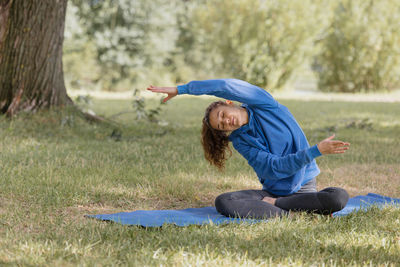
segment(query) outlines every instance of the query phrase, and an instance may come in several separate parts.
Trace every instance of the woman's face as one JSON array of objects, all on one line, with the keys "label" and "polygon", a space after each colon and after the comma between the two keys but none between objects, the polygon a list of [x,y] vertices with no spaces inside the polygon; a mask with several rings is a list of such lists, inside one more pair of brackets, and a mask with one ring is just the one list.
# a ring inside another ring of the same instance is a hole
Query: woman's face
[{"label": "woman's face", "polygon": [[[239,128],[244,124],[245,124],[243,116],[243,112],[240,107],[236,106],[233,104],[229,104],[225,105],[220,105],[215,108],[210,112],[209,117],[210,126],[217,130],[226,131],[233,131]],[[243,110],[245,111],[247,115],[247,111]]]}]

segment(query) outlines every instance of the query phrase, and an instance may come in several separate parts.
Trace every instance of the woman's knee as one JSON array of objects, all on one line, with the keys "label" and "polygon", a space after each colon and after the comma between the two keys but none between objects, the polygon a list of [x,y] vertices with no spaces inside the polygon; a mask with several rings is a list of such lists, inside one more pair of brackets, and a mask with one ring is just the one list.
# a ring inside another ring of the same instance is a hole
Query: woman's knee
[{"label": "woman's knee", "polygon": [[224,193],[218,196],[217,197],[215,200],[215,206],[218,212],[222,213],[223,210],[224,212],[229,204],[230,199],[231,201],[231,192],[228,193]]},{"label": "woman's knee", "polygon": [[246,200],[262,200],[263,197],[260,192],[263,192],[260,190],[239,190],[241,191],[237,191],[224,193],[220,195],[216,198],[215,203],[216,207],[222,206],[226,205],[233,200],[239,200],[237,201]]},{"label": "woman's knee", "polygon": [[242,191],[237,191],[224,193],[218,196],[215,200],[215,206],[217,211],[222,214],[226,216],[232,216],[240,210],[241,210],[244,203],[243,201],[250,200],[261,200],[262,196],[258,192],[257,190],[240,190]]},{"label": "woman's knee", "polygon": [[320,195],[320,200],[326,207],[328,209],[332,212],[335,212],[343,209],[346,205],[349,199],[349,195],[345,189],[333,187],[329,187],[321,191],[326,193]]}]

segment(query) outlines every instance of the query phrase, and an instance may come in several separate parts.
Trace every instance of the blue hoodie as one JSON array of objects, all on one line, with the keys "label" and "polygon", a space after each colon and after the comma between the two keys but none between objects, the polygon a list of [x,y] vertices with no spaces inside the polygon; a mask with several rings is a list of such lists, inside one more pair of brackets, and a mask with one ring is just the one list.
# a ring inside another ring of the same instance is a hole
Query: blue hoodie
[{"label": "blue hoodie", "polygon": [[205,95],[212,95],[226,99],[241,102],[248,113],[248,123],[233,131],[229,137],[235,149],[246,159],[251,167],[255,170],[264,190],[279,196],[289,195],[298,191],[301,187],[320,173],[315,158],[322,155],[316,145],[310,147],[304,133],[293,116],[286,107],[277,102],[268,92],[256,86],[237,79],[221,79],[217,80],[193,81],[187,84],[178,86],[178,94]]}]

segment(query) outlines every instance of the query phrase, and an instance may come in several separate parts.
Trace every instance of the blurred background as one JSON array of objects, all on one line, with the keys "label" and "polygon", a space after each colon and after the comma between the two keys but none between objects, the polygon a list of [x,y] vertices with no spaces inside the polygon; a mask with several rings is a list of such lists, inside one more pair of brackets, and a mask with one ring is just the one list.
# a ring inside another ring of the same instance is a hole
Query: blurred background
[{"label": "blurred background", "polygon": [[131,91],[136,88],[143,89],[150,84],[169,86],[192,80],[232,77],[245,80],[271,91],[285,90],[357,93],[394,91],[400,89],[400,1],[392,0],[300,0],[151,0],[73,0],[68,3],[63,59],[66,85],[69,90],[111,91],[116,92]]}]

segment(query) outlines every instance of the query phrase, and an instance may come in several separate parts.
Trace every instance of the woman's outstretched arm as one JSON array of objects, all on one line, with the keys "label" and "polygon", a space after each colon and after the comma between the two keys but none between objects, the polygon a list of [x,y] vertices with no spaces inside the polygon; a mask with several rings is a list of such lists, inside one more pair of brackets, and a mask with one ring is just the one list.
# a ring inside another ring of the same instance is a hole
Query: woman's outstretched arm
[{"label": "woman's outstretched arm", "polygon": [[345,153],[349,148],[350,144],[339,140],[333,140],[334,135],[333,135],[314,146],[285,156],[279,156],[245,144],[234,144],[235,149],[244,156],[260,178],[276,180],[289,177],[294,174],[317,157],[328,154],[338,154]]},{"label": "woman's outstretched arm", "polygon": [[159,87],[151,86],[147,89],[153,92],[164,93],[168,94],[168,97],[163,101],[166,101],[179,94],[204,95],[212,95],[226,99],[236,101],[250,105],[261,106],[265,108],[274,108],[278,106],[278,102],[267,92],[261,88],[241,80],[233,79],[219,79],[215,80],[192,81],[187,84],[174,87]]}]

